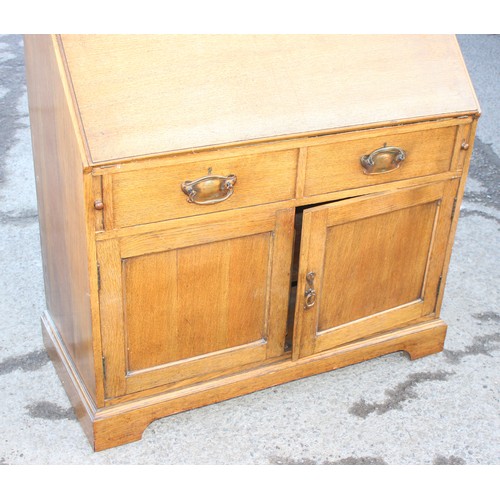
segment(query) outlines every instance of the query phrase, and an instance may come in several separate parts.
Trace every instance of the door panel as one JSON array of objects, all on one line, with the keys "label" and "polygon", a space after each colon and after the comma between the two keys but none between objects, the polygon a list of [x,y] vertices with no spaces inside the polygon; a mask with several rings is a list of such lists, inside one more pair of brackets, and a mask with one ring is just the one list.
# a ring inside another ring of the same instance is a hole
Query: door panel
[{"label": "door panel", "polygon": [[[454,194],[458,186],[455,180],[377,195],[362,197],[321,206],[304,211],[302,233],[294,339],[294,359],[338,346],[397,326],[429,314],[434,310],[437,294],[437,287],[444,259],[444,250],[449,232]],[[305,295],[313,289],[316,299],[311,307],[306,306]],[[305,277],[310,273],[314,273],[313,285]]]},{"label": "door panel", "polygon": [[128,371],[134,371],[246,344],[263,339],[265,332],[265,320],[267,297],[267,279],[270,263],[270,238],[266,233],[126,259],[124,263],[126,315],[125,319]]},{"label": "door panel", "polygon": [[[354,221],[348,224],[327,228],[321,301],[319,305],[319,330],[323,331],[397,306],[418,300],[422,295],[422,286],[437,207],[434,201],[425,204]],[[401,237],[409,227],[412,232],[411,237]],[[341,294],[335,293],[338,288],[345,291]]]},{"label": "door panel", "polygon": [[[176,222],[172,221],[172,229],[145,236],[139,243],[127,241],[134,236],[98,242],[98,257],[101,269],[101,318],[103,350],[106,361],[106,396],[114,397],[194,377],[212,376],[217,372],[260,361],[282,354],[284,347],[293,233],[293,209],[277,211],[268,208],[248,212],[248,222],[242,217],[238,228],[234,228],[234,214],[200,217],[195,232],[187,231],[184,239],[176,230]],[[259,228],[254,225],[255,219],[261,221]],[[200,239],[194,236],[200,231]]]}]

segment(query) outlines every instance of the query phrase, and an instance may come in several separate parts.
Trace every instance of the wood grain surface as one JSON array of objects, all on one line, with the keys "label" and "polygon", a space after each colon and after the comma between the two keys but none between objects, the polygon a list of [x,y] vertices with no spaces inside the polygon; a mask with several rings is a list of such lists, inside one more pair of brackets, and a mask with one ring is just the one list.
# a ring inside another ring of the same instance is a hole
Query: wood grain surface
[{"label": "wood grain surface", "polygon": [[475,111],[479,109],[455,37],[447,35],[102,35],[62,35],[62,41],[91,156],[94,162],[264,138],[299,134],[364,124]]},{"label": "wood grain surface", "polygon": [[49,314],[56,326],[76,368],[85,382],[91,394],[96,398],[95,364],[92,329],[88,258],[88,246],[86,222],[88,208],[84,193],[84,179],[82,173],[85,162],[85,155],[72,107],[71,97],[64,78],[64,69],[58,54],[55,38],[44,36],[27,36],[24,40],[30,117],[43,265],[46,303]]},{"label": "wood grain surface", "polygon": [[[352,189],[364,186],[371,186],[394,181],[446,172],[450,169],[456,139],[457,127],[446,127],[434,129],[422,129],[418,131],[409,132],[405,127],[393,127],[395,128],[372,131],[370,136],[362,138],[308,148],[304,195],[308,196],[346,189]],[[361,157],[385,146],[397,147],[404,151],[406,156],[400,167],[395,170],[377,174],[368,175],[364,173],[360,161]]]},{"label": "wood grain surface", "polygon": [[[112,184],[103,184],[104,198],[107,208],[113,210],[113,215],[105,219],[105,224],[108,219],[113,219],[106,225],[107,229],[130,226],[182,217],[204,214],[243,207],[287,200],[293,198],[295,193],[296,169],[298,150],[292,150],[200,162],[189,164],[175,165],[103,176],[103,180],[112,177]],[[193,181],[207,176],[210,168],[211,174],[224,176],[235,175],[237,179],[232,196],[224,201],[215,204],[203,205],[187,202],[187,195],[181,190],[181,184],[185,181]]]}]

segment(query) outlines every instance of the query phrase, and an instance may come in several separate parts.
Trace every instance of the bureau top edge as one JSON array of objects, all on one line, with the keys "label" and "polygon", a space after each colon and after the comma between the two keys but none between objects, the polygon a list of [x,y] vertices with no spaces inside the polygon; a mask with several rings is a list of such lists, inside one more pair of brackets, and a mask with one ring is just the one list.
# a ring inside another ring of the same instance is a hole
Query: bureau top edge
[{"label": "bureau top edge", "polygon": [[89,167],[158,156],[264,143],[355,130],[479,114],[480,109],[455,36],[447,35],[86,35],[56,35],[54,45],[64,64],[64,74],[85,147]]}]

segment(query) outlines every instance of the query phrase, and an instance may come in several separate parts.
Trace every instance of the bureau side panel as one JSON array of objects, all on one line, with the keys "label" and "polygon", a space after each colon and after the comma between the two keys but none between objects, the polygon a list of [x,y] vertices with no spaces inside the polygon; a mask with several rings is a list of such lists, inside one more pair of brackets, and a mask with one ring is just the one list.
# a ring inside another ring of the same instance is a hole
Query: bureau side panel
[{"label": "bureau side panel", "polygon": [[89,286],[86,217],[83,171],[84,155],[80,138],[71,109],[71,102],[64,80],[55,38],[48,35],[25,36],[26,71],[39,218],[41,247],[47,309],[60,336],[61,341],[89,393],[95,401],[96,387],[93,349],[91,308]]}]

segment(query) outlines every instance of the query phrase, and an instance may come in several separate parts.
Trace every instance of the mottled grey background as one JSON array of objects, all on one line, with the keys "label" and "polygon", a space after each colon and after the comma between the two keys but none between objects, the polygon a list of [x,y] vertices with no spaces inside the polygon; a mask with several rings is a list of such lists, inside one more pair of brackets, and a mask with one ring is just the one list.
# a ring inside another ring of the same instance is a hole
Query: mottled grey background
[{"label": "mottled grey background", "polygon": [[56,373],[43,349],[39,323],[44,297],[21,35],[1,35],[0,40],[0,458],[0,464],[500,464],[499,372],[498,368],[500,315],[499,300],[499,199],[500,144],[499,129],[500,35],[466,35],[458,37],[483,110],[449,273],[442,314],[449,327],[444,352],[411,362],[404,353],[395,354],[156,421],[147,428],[142,441],[94,454],[73,413]]}]

